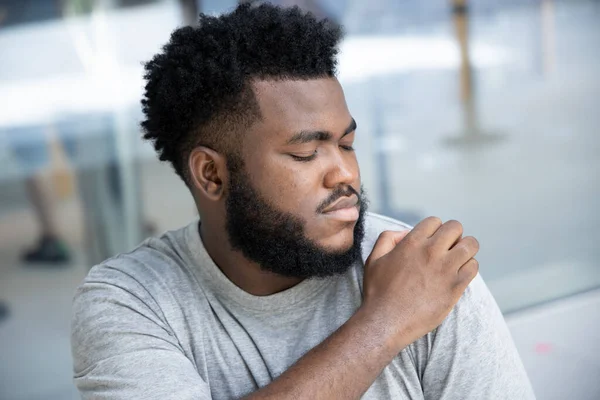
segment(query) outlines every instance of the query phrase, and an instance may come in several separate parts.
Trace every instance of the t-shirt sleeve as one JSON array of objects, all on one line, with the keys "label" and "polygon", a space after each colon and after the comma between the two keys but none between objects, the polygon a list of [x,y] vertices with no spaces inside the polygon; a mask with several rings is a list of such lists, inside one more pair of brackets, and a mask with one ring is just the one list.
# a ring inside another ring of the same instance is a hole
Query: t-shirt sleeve
[{"label": "t-shirt sleeve", "polygon": [[505,400],[526,400],[535,399],[532,388],[510,333],[499,308],[493,297],[480,275],[476,276],[450,314],[438,328],[430,334],[427,360],[422,373],[422,384],[425,400],[478,400],[482,399]]},{"label": "t-shirt sleeve", "polygon": [[83,399],[101,399],[122,400],[139,399],[211,399],[209,387],[199,374],[195,366],[186,355],[162,315],[160,309],[152,297],[134,278],[123,272],[103,265],[97,272],[93,270],[77,291],[74,298],[71,341],[74,366],[74,381]]}]

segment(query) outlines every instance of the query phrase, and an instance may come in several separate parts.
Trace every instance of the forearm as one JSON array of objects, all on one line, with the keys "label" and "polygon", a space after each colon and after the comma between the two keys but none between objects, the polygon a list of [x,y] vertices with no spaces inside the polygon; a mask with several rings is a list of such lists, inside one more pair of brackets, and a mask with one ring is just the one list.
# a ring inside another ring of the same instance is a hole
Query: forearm
[{"label": "forearm", "polygon": [[370,386],[381,372],[392,360],[401,349],[409,343],[399,344],[397,339],[391,340],[393,333],[384,321],[376,321],[368,311],[361,309],[353,317],[322,343],[313,349],[269,385],[246,397],[247,400],[270,399],[358,399]]}]

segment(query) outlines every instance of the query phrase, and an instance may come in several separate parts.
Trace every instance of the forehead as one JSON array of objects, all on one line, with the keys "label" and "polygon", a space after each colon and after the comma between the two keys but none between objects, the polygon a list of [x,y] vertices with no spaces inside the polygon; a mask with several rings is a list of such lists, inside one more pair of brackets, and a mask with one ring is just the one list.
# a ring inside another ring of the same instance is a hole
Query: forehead
[{"label": "forehead", "polygon": [[296,133],[303,130],[326,130],[335,133],[344,131],[347,127],[351,117],[346,104],[343,89],[336,78],[322,78],[309,80],[299,80],[257,81],[252,84],[258,100],[263,118],[253,129],[257,135],[255,139],[261,143],[267,142],[275,145],[283,143]]}]

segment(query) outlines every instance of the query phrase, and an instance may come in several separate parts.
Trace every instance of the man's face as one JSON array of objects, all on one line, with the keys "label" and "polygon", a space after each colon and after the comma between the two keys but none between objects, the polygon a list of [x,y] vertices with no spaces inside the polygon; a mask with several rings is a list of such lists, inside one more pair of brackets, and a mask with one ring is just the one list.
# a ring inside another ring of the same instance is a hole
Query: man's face
[{"label": "man's face", "polygon": [[285,275],[304,277],[329,275],[346,270],[360,255],[366,199],[362,195],[359,168],[353,148],[355,124],[347,108],[342,89],[336,79],[324,78],[312,80],[258,81],[254,85],[263,118],[248,131],[243,139],[244,146],[239,158],[228,158],[228,166],[231,174],[226,203],[227,213],[227,228],[232,245],[265,269]]}]

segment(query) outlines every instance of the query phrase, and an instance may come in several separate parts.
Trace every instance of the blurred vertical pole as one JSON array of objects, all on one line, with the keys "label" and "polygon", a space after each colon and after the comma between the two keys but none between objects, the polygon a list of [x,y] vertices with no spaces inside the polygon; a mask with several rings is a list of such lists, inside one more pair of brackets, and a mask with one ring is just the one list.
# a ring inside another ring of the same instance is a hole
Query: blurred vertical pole
[{"label": "blurred vertical pole", "polygon": [[[7,318],[9,312],[8,311],[8,305],[0,299],[0,321],[1,321]],[[1,28],[3,21],[6,19],[7,13],[6,9],[0,6],[0,28]]]},{"label": "blurred vertical pole", "polygon": [[[111,213],[106,213],[107,221],[109,216],[118,218],[108,225],[106,241],[111,244],[110,256],[133,248],[139,244],[143,238],[141,213],[143,208],[138,160],[136,159],[135,144],[138,137],[133,135],[128,110],[116,102],[112,108],[113,122],[115,160],[110,160],[106,167],[107,184],[107,191],[112,186],[117,201],[113,202],[115,210]],[[121,81],[123,77],[121,68],[117,53],[117,39],[114,31],[110,29],[110,25],[108,13],[118,8],[117,0],[106,0],[96,3],[92,15],[92,24],[95,30],[96,48],[99,62],[105,63],[107,78],[111,80],[115,88],[122,87]]]},{"label": "blurred vertical pole", "polygon": [[[330,18],[332,21],[332,16],[327,13],[324,8],[322,4],[317,0],[271,0],[267,2],[284,7],[288,7],[297,6],[304,11],[312,13],[317,19]],[[256,2],[254,1],[247,1],[240,1],[243,2]]]},{"label": "blurred vertical pole", "polygon": [[179,0],[182,12],[183,17],[183,21],[186,26],[195,26],[198,22],[199,13],[202,8],[201,0]]},{"label": "blurred vertical pole", "polygon": [[[142,206],[139,177],[139,168],[136,156],[137,131],[132,130],[129,112],[116,100],[111,109],[104,110],[111,115],[110,126],[104,127],[98,134],[103,144],[96,144],[106,148],[106,157],[97,164],[78,169],[79,185],[86,215],[86,242],[88,262],[92,265],[118,253],[126,251],[136,246],[143,238],[141,218]],[[110,22],[113,11],[119,7],[118,0],[64,0],[65,22],[73,40],[77,54],[86,72],[91,79],[104,81],[113,87],[115,99],[120,99],[123,78],[122,69],[118,57],[115,33]],[[89,148],[93,141],[81,134],[78,151],[81,155],[88,151],[98,155],[102,151],[101,147]],[[77,18],[81,18],[82,24],[71,24]],[[89,11],[89,17],[80,17]],[[93,158],[91,154],[86,157]]]},{"label": "blurred vertical pole", "polygon": [[477,145],[500,139],[502,136],[495,134],[483,133],[480,126],[475,99],[474,83],[469,41],[469,19],[470,9],[468,0],[451,0],[454,27],[457,41],[459,46],[460,62],[460,95],[462,107],[463,125],[463,133],[458,137],[452,137],[448,139],[448,143],[452,145]]},{"label": "blurred vertical pole", "polygon": [[475,107],[473,89],[473,82],[469,43],[469,7],[468,0],[452,0],[452,8],[455,31],[459,46],[460,54],[460,81],[461,99],[463,107],[463,117],[466,136],[477,135],[478,129],[478,122]]}]

